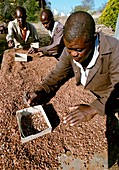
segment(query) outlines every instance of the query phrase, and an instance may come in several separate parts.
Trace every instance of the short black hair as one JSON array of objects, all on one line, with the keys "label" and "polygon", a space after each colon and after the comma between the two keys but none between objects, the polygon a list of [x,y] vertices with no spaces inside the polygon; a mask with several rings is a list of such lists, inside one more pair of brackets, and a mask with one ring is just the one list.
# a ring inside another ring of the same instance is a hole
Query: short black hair
[{"label": "short black hair", "polygon": [[84,11],[78,11],[73,13],[68,17],[68,19],[66,21],[64,28],[64,37],[66,41],[70,42],[76,38],[82,37],[86,36],[87,40],[93,37],[94,37],[95,31],[95,22],[92,16],[88,13]]},{"label": "short black hair", "polygon": [[27,16],[26,13],[26,9],[25,8],[21,6],[17,6],[15,12],[15,16],[17,12],[18,11],[23,12],[21,13],[25,16]]},{"label": "short black hair", "polygon": [[41,12],[40,16],[42,16],[44,13],[47,14],[49,20],[53,18],[53,14],[51,10],[47,9],[43,9]]}]

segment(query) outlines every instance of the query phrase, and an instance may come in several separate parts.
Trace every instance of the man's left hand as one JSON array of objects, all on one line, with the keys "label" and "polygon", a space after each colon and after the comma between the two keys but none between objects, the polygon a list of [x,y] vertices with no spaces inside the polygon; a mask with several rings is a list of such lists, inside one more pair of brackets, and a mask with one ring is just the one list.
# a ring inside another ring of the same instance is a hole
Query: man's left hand
[{"label": "man's left hand", "polygon": [[64,123],[69,123],[71,127],[72,126],[77,125],[81,123],[81,122],[85,122],[90,120],[97,114],[97,110],[91,106],[84,104],[79,104],[81,105],[74,106],[69,108],[70,112],[70,114],[68,116],[64,117]]},{"label": "man's left hand", "polygon": [[38,52],[38,49],[33,47],[30,47],[30,48],[27,53],[29,54],[33,54]]}]

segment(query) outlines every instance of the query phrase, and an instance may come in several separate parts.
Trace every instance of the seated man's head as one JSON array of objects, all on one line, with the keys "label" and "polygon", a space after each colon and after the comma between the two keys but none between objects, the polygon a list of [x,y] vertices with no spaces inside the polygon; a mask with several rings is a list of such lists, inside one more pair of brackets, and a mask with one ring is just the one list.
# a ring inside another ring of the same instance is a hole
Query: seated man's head
[{"label": "seated man's head", "polygon": [[15,13],[17,21],[18,21],[20,28],[22,28],[26,27],[26,19],[27,17],[25,8],[24,8],[20,6],[19,5],[16,9]]},{"label": "seated man's head", "polygon": [[95,43],[95,36],[96,38],[95,29],[95,23],[91,15],[86,12],[82,11],[77,11],[79,12],[75,12],[69,16],[65,24],[64,31],[64,35],[63,35],[65,46],[67,47],[68,51],[75,61],[79,62],[80,63],[86,60],[90,55],[93,52]]},{"label": "seated man's head", "polygon": [[54,20],[53,13],[48,9],[43,9],[40,16],[40,20],[42,24],[43,24],[46,29],[52,31],[54,24]]}]

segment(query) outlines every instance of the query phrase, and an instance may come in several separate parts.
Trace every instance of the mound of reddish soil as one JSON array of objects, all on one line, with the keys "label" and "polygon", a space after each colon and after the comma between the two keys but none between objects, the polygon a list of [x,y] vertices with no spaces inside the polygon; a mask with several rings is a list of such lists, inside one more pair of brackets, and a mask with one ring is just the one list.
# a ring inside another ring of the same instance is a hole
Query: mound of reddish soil
[{"label": "mound of reddish soil", "polygon": [[58,169],[69,170],[79,170],[81,167],[83,170],[87,169],[91,170],[95,169],[101,170],[106,169],[108,160],[107,159],[107,150],[108,146],[106,136],[105,134],[106,130],[106,116],[104,117],[97,115],[89,122],[85,123],[82,123],[78,126],[71,127],[67,124],[68,125],[63,124],[63,117],[68,114],[68,107],[76,104],[83,103],[90,103],[93,99],[94,101],[94,97],[89,91],[85,91],[82,86],[75,86],[75,78],[70,79],[69,81],[60,88],[55,97],[53,97],[49,103],[44,107],[53,127],[52,133],[43,136],[23,144],[21,142],[17,121],[16,116],[16,111],[22,109],[26,107],[23,98],[23,93],[35,89],[37,86],[56,64],[57,60],[53,58],[47,57],[40,58],[34,57],[33,61],[27,62],[15,62],[14,58],[15,54],[15,50],[13,49],[8,51],[5,51],[3,59],[2,67],[0,71],[0,149],[1,153],[0,158],[0,169],[3,170],[54,170]]}]

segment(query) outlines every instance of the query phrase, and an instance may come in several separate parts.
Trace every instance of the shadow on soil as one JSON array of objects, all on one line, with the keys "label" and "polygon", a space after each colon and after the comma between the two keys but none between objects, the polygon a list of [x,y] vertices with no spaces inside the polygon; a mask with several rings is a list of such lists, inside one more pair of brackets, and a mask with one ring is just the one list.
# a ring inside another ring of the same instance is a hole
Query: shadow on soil
[{"label": "shadow on soil", "polygon": [[111,93],[106,103],[105,108],[105,113],[107,114],[106,129],[107,129],[106,131],[106,135],[108,143],[108,166],[110,169],[113,165],[117,164],[117,165],[119,169],[119,83],[117,83],[114,88],[114,89]]},{"label": "shadow on soil", "polygon": [[119,166],[119,120],[113,115],[111,116],[107,116],[107,129],[106,133],[108,144],[108,168],[111,168],[115,163],[118,164],[118,168]]},{"label": "shadow on soil", "polygon": [[43,108],[51,124],[52,128],[53,131],[59,124],[60,122],[59,115],[58,117],[57,113],[54,108],[52,104],[47,104],[43,106]]}]

